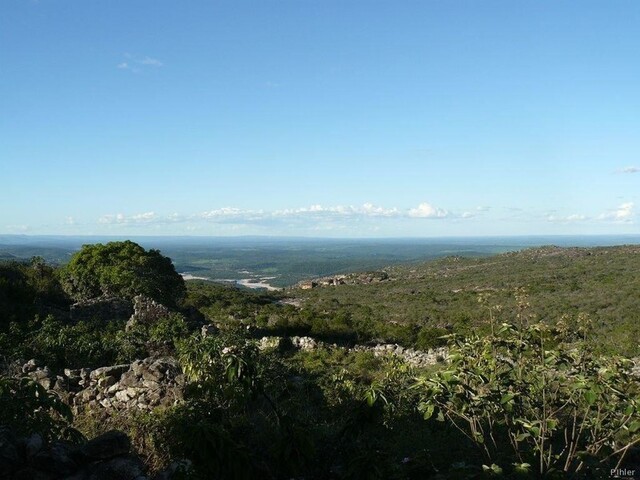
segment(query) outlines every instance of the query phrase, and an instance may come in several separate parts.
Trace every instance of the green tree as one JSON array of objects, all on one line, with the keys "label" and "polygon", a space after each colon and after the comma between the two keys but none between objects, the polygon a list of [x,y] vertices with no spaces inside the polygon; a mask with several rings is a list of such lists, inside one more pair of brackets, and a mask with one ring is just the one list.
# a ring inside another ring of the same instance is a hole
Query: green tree
[{"label": "green tree", "polygon": [[81,249],[62,270],[61,275],[65,291],[76,300],[84,300],[105,295],[113,295],[131,299],[140,293],[167,305],[174,305],[184,297],[186,290],[184,281],[176,271],[169,257],[162,256],[159,250],[147,250],[131,241],[105,243],[104,244],[84,245]]}]

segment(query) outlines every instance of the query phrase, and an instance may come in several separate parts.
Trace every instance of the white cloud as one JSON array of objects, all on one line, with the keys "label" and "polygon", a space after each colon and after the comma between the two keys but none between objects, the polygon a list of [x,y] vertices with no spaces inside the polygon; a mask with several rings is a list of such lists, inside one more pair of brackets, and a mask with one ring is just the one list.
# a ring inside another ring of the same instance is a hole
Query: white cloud
[{"label": "white cloud", "polygon": [[597,219],[612,221],[622,223],[630,223],[634,215],[634,202],[625,202],[614,209],[605,213],[601,214]]},{"label": "white cloud", "polygon": [[158,68],[164,66],[164,63],[158,59],[147,56],[141,58],[131,54],[125,53],[123,55],[126,60],[119,63],[115,67],[119,69],[131,71],[133,73],[139,73],[145,69],[152,68]]},{"label": "white cloud", "polygon": [[161,67],[164,65],[160,60],[153,58],[147,56],[139,62],[143,65],[147,65],[155,67]]},{"label": "white cloud", "polygon": [[559,223],[571,223],[584,221],[589,219],[587,216],[579,214],[573,214],[566,216],[559,216],[551,214],[546,217],[548,222]]},{"label": "white cloud", "polygon": [[162,225],[182,223],[185,227],[201,224],[217,224],[230,226],[294,226],[309,228],[344,228],[351,222],[367,222],[394,220],[441,219],[445,218],[466,219],[477,215],[476,211],[467,211],[461,214],[454,214],[444,209],[435,207],[428,203],[422,203],[415,208],[407,209],[389,208],[368,202],[359,206],[349,205],[336,205],[330,206],[315,204],[303,207],[275,210],[256,210],[227,206],[192,214],[179,214],[159,215],[152,211],[129,215],[118,213],[105,214],[97,220],[101,225],[124,226]]},{"label": "white cloud", "polygon": [[121,224],[126,223],[126,218],[123,214],[119,213],[115,214],[108,214],[104,215],[98,219],[98,223],[103,224]]},{"label": "white cloud", "polygon": [[366,203],[361,206],[355,206],[351,205],[323,206],[319,204],[315,204],[308,207],[304,207],[292,209],[277,210],[271,213],[275,217],[295,217],[308,216],[319,217],[323,216],[330,217],[338,217],[342,216],[355,217],[359,216],[366,217],[389,217],[400,216],[401,212],[396,208],[386,208],[369,203]]},{"label": "white cloud", "polygon": [[209,220],[218,218],[231,217],[239,217],[247,215],[252,215],[256,213],[261,213],[261,211],[256,212],[251,210],[245,210],[237,208],[231,207],[223,207],[221,208],[203,212],[195,216],[204,219]]},{"label": "white cloud", "polygon": [[146,223],[154,221],[156,218],[156,216],[154,212],[146,212],[140,214],[134,215],[130,217],[130,220],[135,223],[135,222]]},{"label": "white cloud", "polygon": [[395,208],[385,208],[374,205],[370,203],[365,203],[362,207],[362,211],[365,215],[372,216],[380,216],[384,217],[397,216],[400,212]]},{"label": "white cloud", "polygon": [[175,213],[165,216],[161,216],[152,211],[131,215],[126,215],[122,213],[108,214],[104,215],[98,219],[98,223],[105,225],[139,225],[160,224],[164,224],[184,222],[187,218],[177,213]]},{"label": "white cloud", "polygon": [[624,168],[621,170],[622,173],[631,174],[640,172],[640,167],[633,166],[629,166]]},{"label": "white cloud", "polygon": [[421,203],[418,207],[410,209],[408,212],[408,216],[412,218],[445,218],[450,215],[448,211],[440,208],[435,207],[428,203]]}]

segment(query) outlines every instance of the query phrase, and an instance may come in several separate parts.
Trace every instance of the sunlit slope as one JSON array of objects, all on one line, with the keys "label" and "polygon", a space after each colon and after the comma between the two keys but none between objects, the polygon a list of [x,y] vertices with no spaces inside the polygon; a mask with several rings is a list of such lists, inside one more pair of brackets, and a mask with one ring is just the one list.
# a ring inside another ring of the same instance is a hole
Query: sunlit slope
[{"label": "sunlit slope", "polygon": [[[417,328],[434,327],[434,335],[441,330],[465,332],[486,328],[489,315],[488,306],[501,305],[501,311],[495,313],[500,321],[516,321],[516,306],[515,289],[525,287],[530,307],[526,313],[546,321],[555,322],[564,314],[574,318],[580,313],[588,313],[594,324],[593,344],[602,350],[637,355],[640,351],[640,245],[592,248],[567,248],[545,247],[481,258],[451,257],[421,264],[388,267],[389,280],[378,283],[354,285],[342,285],[294,291],[302,300],[305,307],[317,311],[349,312],[354,322],[385,322]],[[488,296],[486,305],[480,301]]]}]

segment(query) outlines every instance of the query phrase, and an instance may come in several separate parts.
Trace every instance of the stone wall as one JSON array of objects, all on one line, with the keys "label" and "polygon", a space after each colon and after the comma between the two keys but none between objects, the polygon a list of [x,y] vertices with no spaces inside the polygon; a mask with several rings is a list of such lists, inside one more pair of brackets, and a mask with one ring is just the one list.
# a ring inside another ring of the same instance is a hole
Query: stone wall
[{"label": "stone wall", "polygon": [[[448,349],[445,347],[437,348],[426,351],[415,350],[410,348],[405,348],[396,344],[380,344],[372,346],[364,345],[359,345],[349,348],[344,348],[348,351],[367,351],[371,352],[376,356],[395,355],[411,365],[420,368],[439,363],[444,362],[448,356]],[[258,345],[259,349],[278,348],[282,348],[289,346],[303,350],[312,350],[320,348],[342,348],[335,344],[330,344],[305,336],[294,336],[292,337],[264,337],[259,340]]]},{"label": "stone wall", "polygon": [[170,315],[171,311],[165,306],[148,297],[139,294],[138,296],[134,297],[133,312],[126,325],[126,329],[128,330],[137,324],[141,324],[150,325],[155,323],[161,319]]},{"label": "stone wall", "polygon": [[128,300],[117,297],[102,297],[75,303],[71,305],[69,315],[72,321],[79,321],[84,320],[99,319],[107,321],[112,320],[127,320],[134,312],[132,303]]},{"label": "stone wall", "polygon": [[156,407],[174,405],[182,400],[185,383],[185,378],[177,361],[172,357],[138,359],[132,363],[91,369],[65,369],[62,375],[54,375],[48,367],[40,367],[33,359],[23,365],[23,372],[46,388],[55,390],[71,405],[77,409],[102,407],[113,410],[136,409],[149,410]]}]

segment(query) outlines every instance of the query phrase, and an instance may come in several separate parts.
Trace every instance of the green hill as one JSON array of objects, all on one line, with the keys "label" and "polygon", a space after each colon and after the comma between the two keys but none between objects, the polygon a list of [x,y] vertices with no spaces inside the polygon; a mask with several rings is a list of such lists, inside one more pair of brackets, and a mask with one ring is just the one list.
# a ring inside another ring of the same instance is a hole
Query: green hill
[{"label": "green hill", "polygon": [[288,292],[302,300],[303,308],[330,316],[348,315],[353,325],[368,325],[379,335],[396,336],[395,340],[412,343],[420,331],[436,334],[439,330],[464,333],[472,329],[486,329],[488,311],[478,301],[484,297],[490,306],[501,306],[504,320],[513,320],[516,303],[515,289],[525,288],[530,306],[527,313],[542,321],[555,322],[565,315],[574,317],[581,313],[589,315],[595,325],[595,342],[605,351],[636,355],[640,352],[640,246],[585,248],[560,248],[551,246],[480,258],[449,257],[421,264],[397,266],[385,269],[389,276],[387,281],[365,284],[328,286],[304,290],[298,288]]}]

